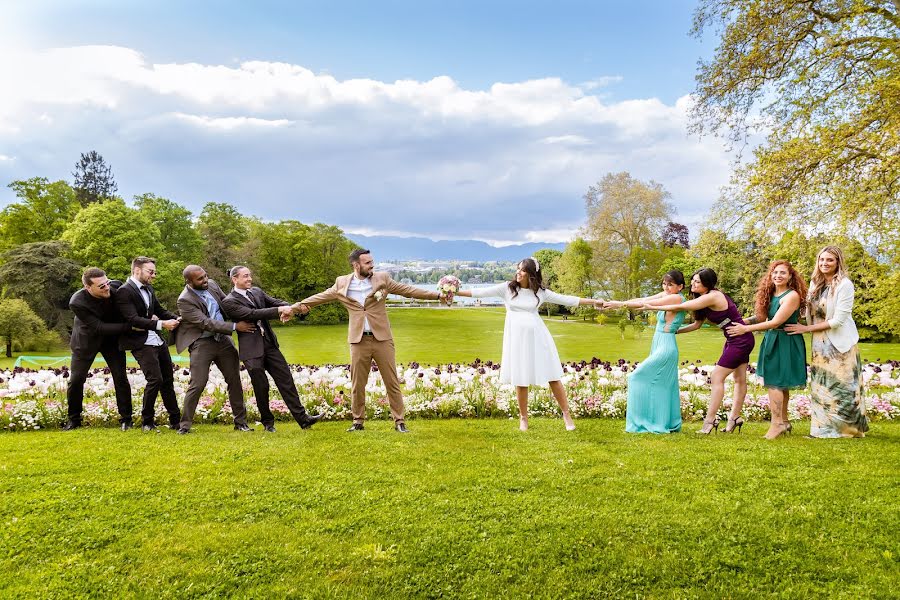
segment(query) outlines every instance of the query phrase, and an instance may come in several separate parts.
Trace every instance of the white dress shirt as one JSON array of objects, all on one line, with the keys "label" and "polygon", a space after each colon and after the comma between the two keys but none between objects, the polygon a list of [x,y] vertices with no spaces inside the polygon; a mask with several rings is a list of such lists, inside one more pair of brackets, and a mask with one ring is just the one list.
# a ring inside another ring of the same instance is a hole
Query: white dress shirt
[{"label": "white dress shirt", "polygon": [[[360,279],[354,274],[348,287],[347,296],[356,301],[362,306],[364,306],[366,298],[370,295],[373,288],[371,281],[371,277],[363,279]],[[364,332],[371,332],[371,328],[367,319],[364,316]]]},{"label": "white dress shirt", "polygon": [[[249,300],[257,309],[265,307],[260,304],[263,299],[256,299],[255,295],[252,300],[248,295],[249,290],[234,287],[233,291],[243,296]],[[265,336],[265,331],[262,322],[258,320],[256,324],[257,329],[262,336]]]}]

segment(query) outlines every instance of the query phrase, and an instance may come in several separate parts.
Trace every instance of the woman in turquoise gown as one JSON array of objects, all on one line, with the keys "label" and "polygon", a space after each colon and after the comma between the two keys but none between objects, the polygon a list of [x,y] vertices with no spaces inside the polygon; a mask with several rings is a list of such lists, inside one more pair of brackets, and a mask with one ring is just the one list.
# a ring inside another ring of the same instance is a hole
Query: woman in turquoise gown
[{"label": "woman in turquoise gown", "polygon": [[[660,311],[657,315],[657,323],[650,354],[628,377],[628,388],[626,418],[626,431],[630,433],[671,433],[680,431],[682,422],[678,378],[679,352],[674,336],[683,323],[686,313],[682,311],[676,312]],[[654,296],[615,303],[606,303],[604,307],[615,308],[621,306],[640,309],[644,304],[655,305],[677,304],[685,301],[680,293],[684,286],[684,275],[676,270],[665,274],[662,285],[664,291]]]}]

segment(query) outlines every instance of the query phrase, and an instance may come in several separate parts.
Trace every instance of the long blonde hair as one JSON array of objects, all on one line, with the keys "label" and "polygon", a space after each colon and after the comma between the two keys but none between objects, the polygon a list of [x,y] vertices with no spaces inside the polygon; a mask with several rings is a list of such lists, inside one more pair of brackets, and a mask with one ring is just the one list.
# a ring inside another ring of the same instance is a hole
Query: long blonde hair
[{"label": "long blonde hair", "polygon": [[835,272],[830,289],[830,294],[834,295],[837,288],[842,280],[849,277],[843,253],[841,249],[837,246],[829,245],[820,250],[816,257],[813,273],[810,281],[809,294],[810,299],[821,297],[821,289],[825,282],[825,277],[819,269],[819,259],[821,255],[826,252],[833,255],[836,259],[836,267]]}]

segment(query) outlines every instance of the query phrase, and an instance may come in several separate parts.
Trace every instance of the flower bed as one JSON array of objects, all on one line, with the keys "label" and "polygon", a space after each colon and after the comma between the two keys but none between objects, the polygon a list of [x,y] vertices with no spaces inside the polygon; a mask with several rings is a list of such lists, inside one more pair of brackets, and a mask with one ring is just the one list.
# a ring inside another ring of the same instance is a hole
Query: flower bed
[{"label": "flower bed", "polygon": [[[414,363],[399,366],[408,416],[412,418],[472,418],[517,416],[514,387],[499,384],[499,364],[477,361],[471,364],[424,366]],[[18,368],[0,371],[0,430],[31,430],[59,426],[66,421],[66,388],[69,372],[65,369],[30,370]],[[623,360],[612,363],[595,359],[566,365],[563,380],[574,415],[578,417],[623,418],[625,414],[627,374],[636,366]],[[323,413],[326,420],[350,419],[350,367],[346,365],[292,366],[295,381],[305,406],[313,413]],[[870,420],[900,418],[900,361],[864,365],[865,397]],[[83,422],[87,425],[117,424],[118,420],[113,384],[108,369],[95,369],[86,382]],[[712,366],[684,362],[680,369],[682,417],[687,421],[701,420],[705,414],[709,395],[709,376]],[[231,423],[231,416],[224,379],[214,366],[194,419],[198,423]],[[770,416],[766,392],[751,365],[750,385],[743,412],[745,420],[767,420]],[[368,419],[390,419],[385,388],[374,366],[366,387]],[[546,388],[532,388],[528,409],[534,416],[555,416],[559,414],[558,406]],[[809,391],[792,393],[789,406],[790,419],[809,418]],[[129,369],[135,410],[139,413],[145,379],[138,369]],[[259,418],[248,374],[242,370],[241,375],[250,420]],[[289,412],[272,384],[271,409],[279,420],[291,420]],[[189,371],[179,367],[175,374],[175,393],[182,399],[189,381]],[[728,411],[731,403],[731,382],[729,378],[723,410]],[[157,400],[158,423],[167,421],[162,403]]]}]

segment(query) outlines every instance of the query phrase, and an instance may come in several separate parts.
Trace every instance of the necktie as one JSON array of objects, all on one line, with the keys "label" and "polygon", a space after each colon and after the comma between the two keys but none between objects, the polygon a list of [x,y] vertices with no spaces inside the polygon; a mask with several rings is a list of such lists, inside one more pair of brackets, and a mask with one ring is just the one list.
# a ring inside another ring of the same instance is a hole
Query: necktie
[{"label": "necktie", "polygon": [[[246,290],[246,297],[250,303],[254,308],[259,308],[259,307],[254,298],[250,290]],[[263,326],[263,322],[261,320],[256,322],[257,327],[261,335],[265,337],[265,331]]]}]

